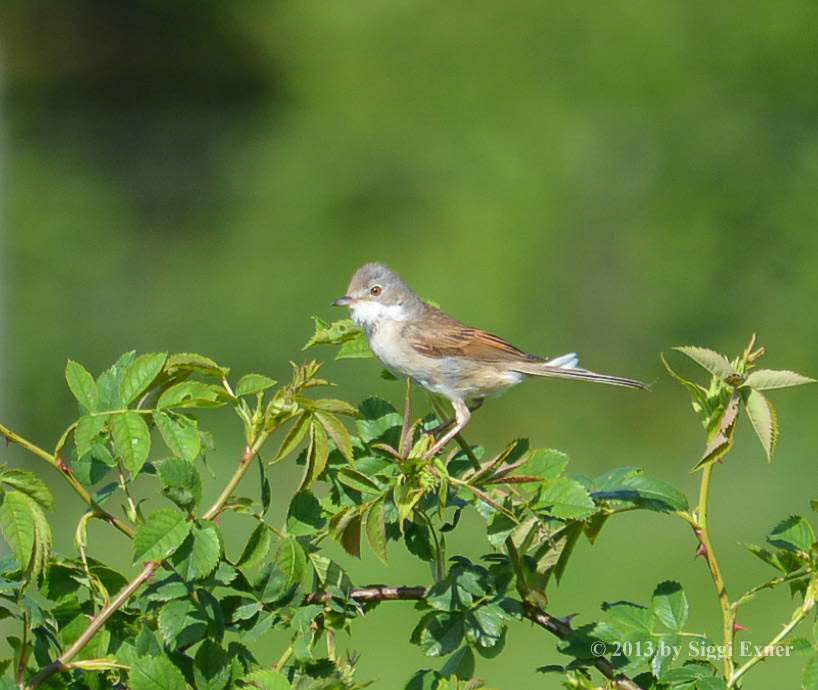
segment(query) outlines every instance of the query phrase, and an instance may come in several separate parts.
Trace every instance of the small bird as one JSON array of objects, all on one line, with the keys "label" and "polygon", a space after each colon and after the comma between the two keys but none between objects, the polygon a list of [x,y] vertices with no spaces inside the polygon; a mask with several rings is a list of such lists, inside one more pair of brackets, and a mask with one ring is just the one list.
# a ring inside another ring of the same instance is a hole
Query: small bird
[{"label": "small bird", "polygon": [[454,425],[430,448],[425,457],[432,457],[466,426],[473,410],[480,406],[486,396],[498,394],[532,376],[567,378],[644,389],[649,387],[640,381],[592,372],[579,367],[577,354],[571,353],[549,359],[526,353],[503,339],[480,329],[465,325],[443,311],[424,302],[393,270],[380,263],[366,263],[354,273],[345,296],[335,299],[332,305],[349,307],[353,321],[365,332],[371,350],[392,373],[409,377],[425,389],[450,400],[455,412]]}]

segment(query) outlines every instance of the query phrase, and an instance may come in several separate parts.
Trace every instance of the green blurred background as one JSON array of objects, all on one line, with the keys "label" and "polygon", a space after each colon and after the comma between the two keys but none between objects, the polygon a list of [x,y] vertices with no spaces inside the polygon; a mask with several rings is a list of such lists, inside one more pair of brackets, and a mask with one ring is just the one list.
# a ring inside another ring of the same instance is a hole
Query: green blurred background
[{"label": "green blurred background", "polygon": [[[69,355],[97,372],[127,349],[203,352],[241,372],[258,371],[282,379],[312,330],[308,316],[339,317],[329,306],[357,266],[368,259],[389,262],[420,292],[464,320],[491,329],[530,351],[550,355],[577,350],[588,368],[656,382],[651,395],[561,381],[530,383],[483,407],[467,433],[494,450],[517,435],[570,453],[573,471],[592,475],[622,464],[639,465],[694,495],[698,478],[688,473],[703,448],[702,432],[682,390],[663,373],[658,354],[676,344],[701,344],[735,355],[755,330],[769,350],[765,365],[817,374],[818,105],[815,1],[653,3],[637,0],[559,4],[520,0],[466,5],[428,2],[218,3],[160,0],[5,0],[0,8],[0,155],[0,406],[4,423],[48,446],[76,413],[61,374]],[[733,595],[773,574],[738,543],[760,541],[771,527],[815,496],[818,400],[809,387],[774,394],[784,432],[772,467],[743,419],[736,449],[715,478],[711,525]],[[591,622],[606,599],[646,602],[658,581],[678,578],[692,597],[691,627],[718,636],[718,612],[710,581],[687,526],[666,516],[633,514],[612,522],[595,548],[580,544],[563,584],[552,592],[552,612]],[[381,688],[401,688],[415,669],[441,665],[407,644],[415,615],[408,605],[383,605],[356,629],[348,645],[363,652],[360,676]],[[511,629],[504,655],[478,664],[478,673],[499,688],[558,687],[558,679],[535,674],[536,666],[564,661],[548,634],[521,623]],[[399,403],[400,387],[380,380],[374,361],[343,361],[326,367],[341,396],[354,401],[375,391]],[[67,554],[81,506],[50,471],[12,447],[0,450],[0,461],[42,470],[58,497],[57,540]],[[338,556],[360,582],[427,583],[428,571],[392,546],[392,568]],[[789,617],[787,593],[776,591],[743,614],[744,639],[764,644]],[[771,660],[749,676],[746,688],[795,687],[802,663]],[[211,413],[220,445],[211,465],[220,477],[234,465],[240,432]],[[99,527],[93,550],[128,569],[130,547],[119,535]],[[475,559],[487,550],[478,517],[471,515],[451,547]],[[290,462],[271,471],[282,501],[298,480]],[[248,526],[230,520],[232,554]],[[283,640],[260,644],[259,654],[279,655]]]}]

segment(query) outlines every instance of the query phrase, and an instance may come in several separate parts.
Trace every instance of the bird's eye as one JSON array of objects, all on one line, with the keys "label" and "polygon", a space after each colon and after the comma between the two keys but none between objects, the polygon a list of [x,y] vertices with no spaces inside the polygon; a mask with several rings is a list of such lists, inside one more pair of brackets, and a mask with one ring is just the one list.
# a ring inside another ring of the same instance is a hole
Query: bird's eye
[{"label": "bird's eye", "polygon": [[382,291],[382,287],[378,285],[374,286],[370,288],[370,293],[372,296],[376,296],[380,295]]}]

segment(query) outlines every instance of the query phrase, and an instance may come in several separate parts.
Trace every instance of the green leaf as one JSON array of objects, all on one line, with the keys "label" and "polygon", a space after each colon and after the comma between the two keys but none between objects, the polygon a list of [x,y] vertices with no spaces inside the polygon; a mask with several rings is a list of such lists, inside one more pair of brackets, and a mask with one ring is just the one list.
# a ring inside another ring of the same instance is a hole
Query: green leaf
[{"label": "green leaf", "polygon": [[167,357],[167,353],[149,353],[138,356],[123,372],[119,387],[120,397],[124,405],[128,405],[144,392],[156,378],[163,369]]},{"label": "green leaf", "polygon": [[725,679],[718,677],[705,677],[698,680],[696,686],[696,690],[727,690],[727,685]]},{"label": "green leaf", "polygon": [[92,375],[80,364],[69,359],[66,366],[65,375],[69,388],[76,399],[85,410],[89,412],[97,411],[99,400],[99,391],[96,383]]},{"label": "green leaf", "polygon": [[295,538],[290,537],[282,540],[276,552],[274,559],[275,564],[284,575],[287,588],[299,585],[303,581],[307,567],[307,562],[306,555],[303,548]]},{"label": "green leaf", "polygon": [[129,471],[132,477],[136,477],[146,461],[149,455],[151,443],[149,430],[141,415],[134,411],[128,411],[122,414],[113,415],[109,421],[115,451],[121,459],[125,468]]},{"label": "green leaf", "polygon": [[352,441],[348,431],[341,421],[332,414],[319,411],[315,411],[315,418],[319,421],[327,435],[331,438],[333,442],[341,453],[349,462],[353,461]]},{"label": "green leaf", "polygon": [[156,404],[156,409],[173,408],[213,408],[225,405],[226,391],[218,386],[197,381],[183,381],[172,386],[162,393]]},{"label": "green leaf", "polygon": [[298,490],[303,490],[319,477],[326,467],[329,453],[328,438],[321,424],[313,420],[310,426],[310,443],[308,449],[306,461],[307,465],[302,483]]},{"label": "green leaf", "polygon": [[797,515],[793,515],[779,523],[771,532],[767,537],[767,541],[773,546],[790,551],[808,551],[815,541],[815,535],[812,526],[803,518]]},{"label": "green leaf", "polygon": [[340,414],[355,417],[359,415],[358,409],[349,403],[345,401],[337,399],[318,399],[309,401],[311,408],[320,411],[326,412],[332,414]]},{"label": "green leaf", "polygon": [[330,324],[318,317],[313,316],[315,331],[313,335],[302,348],[302,351],[309,349],[317,345],[326,344],[340,344],[346,341],[356,338],[361,332],[351,319],[344,319],[336,321]]},{"label": "green leaf", "polygon": [[435,613],[429,616],[424,616],[418,626],[420,630],[417,640],[424,652],[429,656],[443,656],[452,652],[461,644],[464,634],[464,627],[462,614]]},{"label": "green leaf", "polygon": [[354,337],[342,343],[335,356],[335,360],[351,359],[370,358],[374,356],[368,344],[367,338],[363,332],[358,332]]},{"label": "green leaf", "polygon": [[802,677],[802,690],[818,690],[818,653],[808,660],[803,670]]},{"label": "green leaf", "polygon": [[2,467],[0,470],[0,482],[16,489],[28,495],[38,504],[43,508],[50,510],[53,506],[53,497],[50,491],[46,485],[38,476],[31,472],[25,470],[13,469]]},{"label": "green leaf", "polygon": [[106,423],[106,418],[103,416],[96,416],[84,415],[79,419],[74,432],[74,438],[78,455],[84,455],[90,448],[92,443],[104,430]]},{"label": "green leaf", "polygon": [[173,554],[172,561],[178,574],[184,580],[189,582],[202,579],[210,574],[217,566],[221,553],[221,545],[217,528],[213,523],[202,526],[195,525],[186,539],[178,550]]},{"label": "green leaf", "polygon": [[259,523],[251,534],[247,542],[239,559],[236,563],[236,567],[243,572],[245,576],[256,571],[268,558],[268,554],[273,540],[273,534],[269,528],[263,523]]},{"label": "green leaf", "polygon": [[358,491],[371,494],[378,495],[382,493],[382,489],[372,480],[362,473],[350,467],[342,467],[339,471],[337,477],[340,482],[347,486]]},{"label": "green leaf", "polygon": [[725,380],[738,374],[725,356],[706,348],[691,346],[678,346],[673,349],[682,353],[719,378]]},{"label": "green leaf", "polygon": [[681,631],[687,620],[689,609],[687,598],[680,583],[671,581],[666,581],[659,584],[653,594],[652,601],[652,609],[657,618],[667,627],[675,631]]},{"label": "green leaf", "polygon": [[250,373],[241,377],[236,385],[235,392],[236,396],[239,397],[256,393],[261,392],[275,385],[276,381],[267,376],[255,373]]},{"label": "green leaf", "polygon": [[171,509],[160,509],[150,514],[143,525],[140,525],[137,529],[133,544],[133,564],[147,561],[160,561],[170,556],[184,542],[191,530],[191,524],[184,513]]},{"label": "green leaf", "polygon": [[547,513],[561,519],[584,519],[596,512],[597,508],[593,500],[585,487],[577,481],[564,477],[560,477],[547,483],[542,489],[536,504],[538,509],[545,509]]},{"label": "green leaf", "polygon": [[154,421],[170,451],[176,456],[192,462],[198,457],[201,449],[201,439],[195,421],[181,415],[173,417],[161,410],[155,410],[153,414]]},{"label": "green leaf", "polygon": [[403,421],[403,417],[387,402],[378,398],[368,398],[362,402],[359,408],[362,417],[356,420],[356,426],[360,437],[365,443],[382,442],[395,446],[397,445]]},{"label": "green leaf", "polygon": [[316,497],[308,490],[303,490],[295,494],[290,504],[287,517],[287,532],[294,536],[304,536],[313,534],[324,527],[326,521],[322,515],[321,505]]},{"label": "green leaf", "polygon": [[632,633],[651,634],[655,621],[653,612],[648,608],[626,601],[619,601],[608,604],[604,604],[602,608],[607,614],[612,624],[619,634],[629,635]]},{"label": "green leaf", "polygon": [[595,500],[606,500],[621,501],[628,504],[651,510],[666,511],[687,510],[689,506],[687,499],[683,493],[665,481],[644,474],[638,468],[622,468],[623,472],[610,472],[594,481],[592,495]]},{"label": "green leaf", "polygon": [[280,447],[270,464],[277,462],[291,453],[301,443],[310,427],[312,419],[309,414],[303,413],[296,418],[294,422],[290,427],[282,442]]},{"label": "green leaf", "polygon": [[528,452],[526,459],[519,472],[524,475],[537,477],[543,479],[555,479],[561,475],[569,461],[568,455],[558,450],[550,449],[535,449]]},{"label": "green leaf", "polygon": [[99,393],[99,410],[119,410],[123,407],[123,403],[120,397],[119,385],[123,372],[135,358],[135,352],[132,351],[122,354],[119,359],[99,376],[96,383]]},{"label": "green leaf", "polygon": [[777,415],[771,402],[761,393],[754,389],[749,391],[745,401],[745,409],[754,430],[765,451],[768,462],[772,460],[772,454],[779,435],[779,427]]},{"label": "green leaf", "polygon": [[26,570],[32,558],[36,538],[34,522],[31,513],[30,503],[22,493],[15,491],[4,491],[2,495],[2,501],[0,505],[0,529],[19,565],[22,570]]},{"label": "green leaf", "polygon": [[795,386],[815,382],[815,379],[787,370],[774,370],[761,369],[750,372],[743,385],[758,390],[767,390]]},{"label": "green leaf", "polygon": [[366,514],[365,530],[369,544],[375,554],[384,564],[388,565],[386,546],[386,535],[384,513],[384,507],[385,497],[382,496],[372,503]]},{"label": "green leaf", "polygon": [[340,542],[345,551],[351,555],[360,558],[360,543],[362,520],[362,514],[356,513],[347,523],[339,535]]},{"label": "green leaf", "polygon": [[204,637],[207,630],[209,621],[205,610],[189,599],[179,599],[168,602],[160,609],[158,617],[158,627],[159,633],[166,644],[172,649],[178,647],[191,645]]},{"label": "green leaf", "polygon": [[223,690],[228,684],[230,677],[230,660],[224,650],[218,644],[206,638],[196,652],[193,669],[196,690]]},{"label": "green leaf", "polygon": [[177,456],[163,461],[158,466],[158,472],[164,494],[181,508],[188,511],[193,509],[198,503],[201,497],[202,485],[200,476],[194,464]]},{"label": "green leaf", "polygon": [[148,656],[138,658],[131,667],[128,676],[130,690],[186,690],[187,686],[183,674],[166,656]]},{"label": "green leaf", "polygon": [[280,671],[258,670],[245,675],[242,679],[243,682],[251,687],[260,690],[291,690],[291,686],[286,677]]},{"label": "green leaf", "polygon": [[699,469],[706,465],[711,464],[723,458],[731,450],[739,409],[739,394],[735,391],[730,400],[721,413],[709,433],[706,447],[702,457],[693,469]]},{"label": "green leaf", "polygon": [[221,378],[229,374],[230,369],[220,365],[210,358],[196,353],[176,353],[168,356],[165,365],[165,369],[168,375],[174,377],[186,373],[196,373]]}]

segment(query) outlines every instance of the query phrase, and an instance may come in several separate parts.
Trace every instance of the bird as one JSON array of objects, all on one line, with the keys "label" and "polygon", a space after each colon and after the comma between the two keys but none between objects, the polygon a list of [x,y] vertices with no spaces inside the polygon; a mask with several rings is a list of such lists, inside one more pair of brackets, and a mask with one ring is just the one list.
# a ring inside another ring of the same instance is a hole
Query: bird
[{"label": "bird", "polygon": [[424,300],[393,270],[383,263],[371,262],[363,265],[354,273],[345,295],[334,300],[332,305],[350,308],[352,320],[365,334],[372,351],[392,374],[408,377],[430,393],[446,398],[454,409],[454,424],[428,450],[423,459],[432,458],[468,424],[472,413],[486,397],[496,395],[532,376],[572,379],[647,390],[647,385],[637,380],[593,372],[580,367],[576,352],[551,358],[542,357],[525,352],[502,338],[481,329],[466,325]]}]

